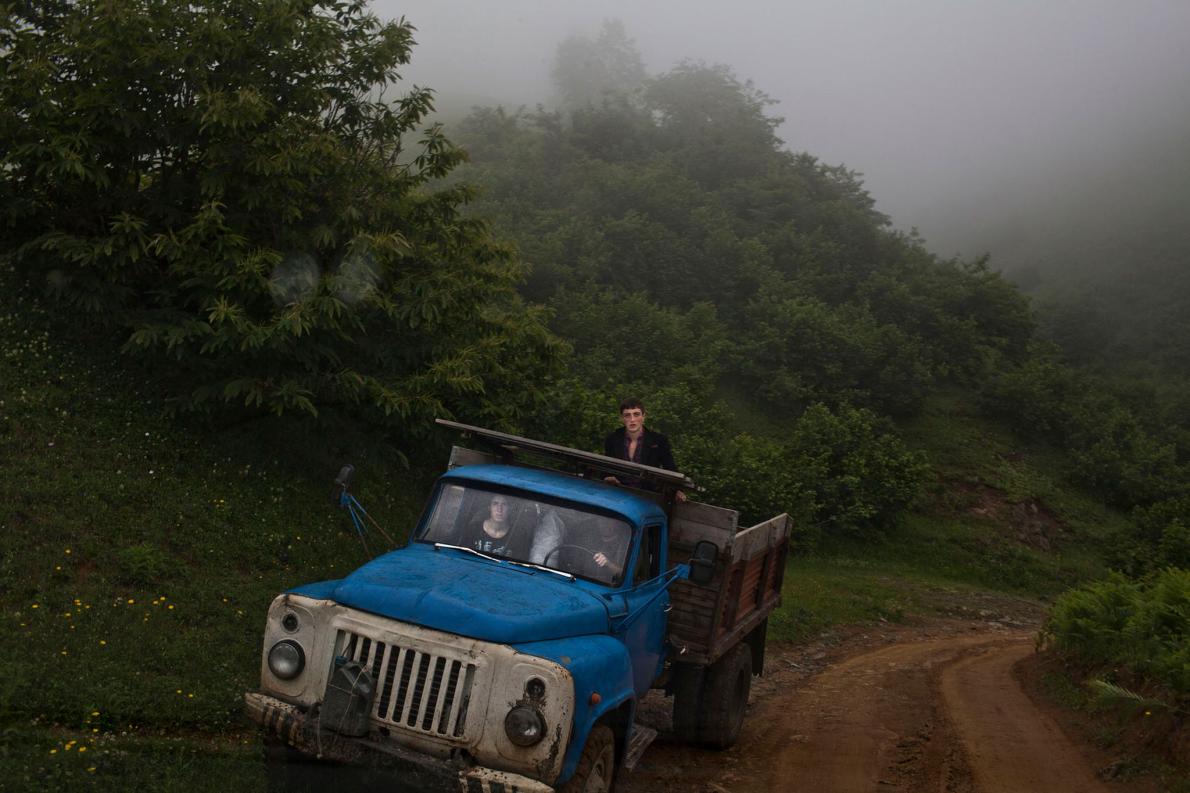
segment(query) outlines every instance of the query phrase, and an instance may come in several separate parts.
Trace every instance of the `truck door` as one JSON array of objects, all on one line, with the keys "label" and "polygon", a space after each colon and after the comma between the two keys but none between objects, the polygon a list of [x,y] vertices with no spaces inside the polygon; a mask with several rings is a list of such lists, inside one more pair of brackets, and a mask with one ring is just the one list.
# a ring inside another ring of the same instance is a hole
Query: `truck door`
[{"label": "truck door", "polygon": [[640,546],[633,570],[631,589],[625,595],[628,622],[622,637],[632,659],[635,689],[639,696],[644,696],[659,673],[663,662],[667,612],[669,608],[669,595],[661,576],[663,568],[663,545],[661,541],[661,525],[653,524],[642,529]]}]

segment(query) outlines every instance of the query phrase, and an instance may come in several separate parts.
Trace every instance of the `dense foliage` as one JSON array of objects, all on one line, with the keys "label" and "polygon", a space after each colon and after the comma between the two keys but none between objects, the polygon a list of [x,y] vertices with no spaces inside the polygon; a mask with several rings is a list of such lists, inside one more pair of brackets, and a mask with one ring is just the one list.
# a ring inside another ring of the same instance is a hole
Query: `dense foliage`
[{"label": "dense foliage", "polygon": [[408,144],[433,106],[430,91],[416,88],[399,97],[384,94],[410,56],[413,29],[403,22],[380,22],[361,1],[217,0],[181,4],[160,0],[83,1],[4,5],[0,26],[0,238],[26,279],[84,320],[121,334],[131,354],[170,361],[157,369],[180,406],[232,401],[277,412],[360,409],[409,429],[460,407],[493,423],[506,422],[532,404],[532,393],[510,387],[529,374],[547,369],[558,350],[536,313],[522,305],[511,288],[520,272],[508,249],[491,238],[483,222],[460,215],[470,191],[436,184],[464,157],[433,125]]},{"label": "dense foliage", "polygon": [[[1120,509],[1134,510],[1134,529],[1114,542],[1114,563],[1135,573],[1166,564],[1185,565],[1184,506],[1190,445],[1190,391],[1159,387],[1159,378],[1112,379],[1070,367],[1040,341],[1027,300],[983,260],[940,260],[915,236],[892,231],[855,172],[788,150],[775,134],[781,119],[768,113],[773,101],[725,67],[686,62],[661,75],[645,75],[621,25],[609,22],[596,38],[572,37],[559,48],[554,72],[564,102],[558,112],[479,109],[460,122],[457,135],[473,156],[463,173],[484,188],[476,207],[515,239],[532,270],[522,291],[552,308],[551,328],[576,347],[567,394],[586,387],[610,407],[619,393],[666,394],[672,383],[685,383],[715,408],[712,428],[666,412],[664,419],[681,428],[680,463],[755,510],[781,501],[796,506],[813,475],[790,441],[815,409],[853,416],[856,408],[895,418],[911,417],[933,392],[952,383],[979,392],[983,411],[1011,423],[1023,436],[1050,441],[1069,452],[1072,476]],[[894,497],[879,501],[896,513],[915,466],[899,451],[881,475]],[[806,522],[838,533],[873,525],[834,498],[821,498],[831,516]],[[728,486],[720,470],[728,461],[766,483],[743,489]],[[718,440],[705,446],[684,440],[710,435]],[[857,492],[817,483],[822,492]],[[876,434],[855,443],[880,446]],[[790,475],[783,463],[801,462]]]},{"label": "dense foliage", "polygon": [[1134,582],[1118,576],[1074,590],[1061,597],[1051,610],[1043,635],[1053,648],[1078,660],[1087,666],[1098,669],[1111,668],[1117,676],[1123,668],[1143,680],[1167,690],[1185,704],[1190,704],[1190,570],[1167,569],[1144,582]]},{"label": "dense foliage", "polygon": [[1119,538],[1112,551],[1116,564],[1125,571],[1137,573],[1168,565],[1190,568],[1190,546],[1185,527],[1190,525],[1190,468],[1185,461],[1190,450],[1176,425],[1159,426],[1146,422],[1152,412],[1141,405],[1130,405],[1114,395],[1101,378],[1069,367],[1042,351],[1020,366],[1010,367],[989,379],[982,390],[985,408],[1026,432],[1045,436],[1069,452],[1074,475],[1116,507],[1133,511],[1135,531]]},{"label": "dense foliage", "polygon": [[532,429],[590,447],[608,427],[618,397],[631,393],[644,396],[654,424],[675,434],[678,462],[715,496],[757,518],[785,509],[796,512],[808,545],[818,537],[886,529],[915,497],[925,469],[881,416],[912,414],[940,382],[970,383],[1026,355],[1034,323],[1023,297],[983,262],[939,261],[916,237],[891,231],[855,172],[788,151],[775,132],[781,120],[768,112],[773,100],[723,67],[684,62],[663,75],[647,76],[621,26],[609,22],[596,38],[572,37],[559,48],[554,73],[563,102],[561,111],[512,112],[481,107],[459,123],[455,134],[471,154],[462,176],[483,188],[474,208],[512,236],[531,269],[522,293],[552,309],[551,329],[575,346],[570,373]]}]

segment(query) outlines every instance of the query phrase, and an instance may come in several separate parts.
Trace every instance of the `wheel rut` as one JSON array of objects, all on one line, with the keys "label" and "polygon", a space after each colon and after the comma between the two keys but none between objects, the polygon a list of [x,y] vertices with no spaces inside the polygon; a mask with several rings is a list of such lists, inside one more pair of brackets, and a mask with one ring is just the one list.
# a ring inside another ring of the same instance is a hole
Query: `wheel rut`
[{"label": "wheel rut", "polygon": [[1022,690],[1012,667],[1034,651],[1034,632],[997,626],[938,631],[892,631],[838,657],[810,665],[792,648],[771,655],[766,664],[773,672],[757,682],[738,745],[721,753],[693,748],[666,737],[666,700],[660,698],[642,707],[641,721],[650,720],[663,734],[619,788],[624,793],[690,791],[755,793],[778,791],[814,793],[921,793],[1006,793],[1043,790],[1049,793],[1100,793],[1113,789],[1098,779],[1082,752]]}]

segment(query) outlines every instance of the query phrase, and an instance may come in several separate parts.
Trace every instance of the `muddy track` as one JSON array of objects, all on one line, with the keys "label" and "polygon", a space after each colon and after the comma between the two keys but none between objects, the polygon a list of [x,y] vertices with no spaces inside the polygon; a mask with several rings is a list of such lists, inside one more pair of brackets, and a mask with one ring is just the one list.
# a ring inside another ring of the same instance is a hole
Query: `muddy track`
[{"label": "muddy track", "polygon": [[1033,791],[1052,793],[1099,793],[1113,789],[1098,779],[1082,748],[1072,742],[1048,714],[1024,693],[1013,667],[1034,652],[1034,631],[987,624],[904,630],[863,637],[857,646],[838,648],[835,658],[825,651],[781,650],[769,659],[769,673],[755,686],[740,743],[730,751],[712,752],[686,747],[666,737],[668,701],[655,696],[642,707],[641,720],[659,728],[663,734],[619,787],[620,793],[641,793],[661,791],[847,793],[909,791],[948,793],[1007,793]]}]

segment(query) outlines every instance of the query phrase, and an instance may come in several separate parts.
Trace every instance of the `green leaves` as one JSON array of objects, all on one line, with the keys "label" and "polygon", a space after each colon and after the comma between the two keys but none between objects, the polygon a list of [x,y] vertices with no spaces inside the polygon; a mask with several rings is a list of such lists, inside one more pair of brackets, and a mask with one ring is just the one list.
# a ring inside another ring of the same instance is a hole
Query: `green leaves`
[{"label": "green leaves", "polygon": [[1124,665],[1147,681],[1174,694],[1183,707],[1190,703],[1190,570],[1170,568],[1153,575],[1149,580],[1136,582],[1115,574],[1107,580],[1068,592],[1055,603],[1041,635],[1052,648],[1095,667]]},{"label": "green leaves", "polygon": [[5,67],[0,76],[0,229],[23,274],[68,307],[125,333],[127,353],[162,361],[160,371],[177,407],[206,409],[225,404],[259,410],[316,414],[331,406],[401,425],[427,419],[429,411],[516,412],[532,400],[513,398],[495,408],[496,383],[550,368],[558,349],[534,313],[523,310],[511,288],[521,272],[508,248],[493,241],[485,224],[459,215],[469,189],[436,185],[466,156],[434,125],[423,130],[433,93],[416,87],[392,103],[378,99],[410,58],[413,28],[402,22],[381,22],[360,2],[309,2],[305,0],[213,0],[181,5],[163,0],[84,0],[78,3],[13,9],[0,22]]},{"label": "green leaves", "polygon": [[768,438],[745,435],[734,438],[725,457],[706,470],[705,477],[722,502],[737,505],[756,521],[785,510],[794,515],[802,550],[812,549],[822,539],[845,536],[871,537],[895,525],[900,513],[916,500],[927,470],[924,458],[906,448],[888,423],[867,410],[843,406],[832,410],[818,403],[809,407],[796,421],[791,432],[783,437]]}]

